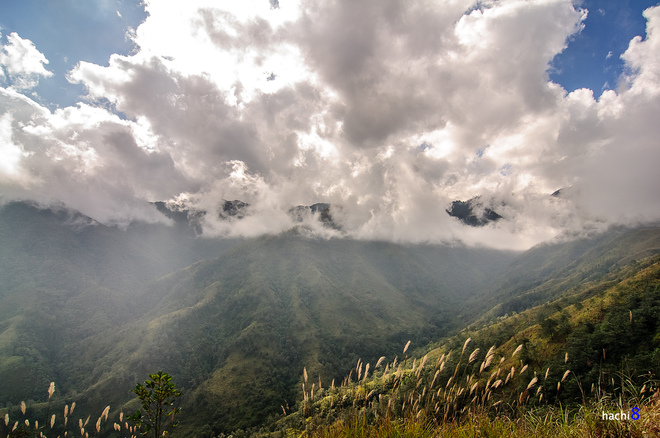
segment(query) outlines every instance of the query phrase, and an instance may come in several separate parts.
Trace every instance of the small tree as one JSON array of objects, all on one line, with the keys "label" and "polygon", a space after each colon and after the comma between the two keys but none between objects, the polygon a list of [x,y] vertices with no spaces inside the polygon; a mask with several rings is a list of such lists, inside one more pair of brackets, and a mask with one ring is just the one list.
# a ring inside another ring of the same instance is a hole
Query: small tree
[{"label": "small tree", "polygon": [[138,396],[142,403],[142,410],[138,410],[132,415],[127,418],[136,423],[137,426],[145,426],[142,435],[157,438],[165,436],[177,425],[175,417],[180,411],[180,407],[174,407],[173,405],[176,399],[182,395],[172,382],[171,384],[172,377],[165,372],[161,371],[155,374],[150,374],[144,385],[138,383],[132,391]]}]

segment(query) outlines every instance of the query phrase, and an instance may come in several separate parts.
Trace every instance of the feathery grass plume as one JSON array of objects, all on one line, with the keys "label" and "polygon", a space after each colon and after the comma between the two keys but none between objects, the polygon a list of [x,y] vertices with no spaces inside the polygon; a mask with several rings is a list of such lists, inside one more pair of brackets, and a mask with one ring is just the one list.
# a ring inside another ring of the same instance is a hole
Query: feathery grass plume
[{"label": "feathery grass plume", "polygon": [[101,415],[104,419],[104,421],[107,421],[108,413],[109,415],[110,406],[108,405],[103,411]]},{"label": "feathery grass plume", "polygon": [[123,414],[123,410],[124,409],[120,410],[119,419],[120,424],[123,420],[124,412]]},{"label": "feathery grass plume", "polygon": [[24,401],[21,401],[20,405],[20,409],[23,415],[25,415],[26,409],[26,405]]},{"label": "feathery grass plume", "polygon": [[357,377],[357,381],[361,380],[362,370],[362,364],[360,363],[358,364]]},{"label": "feathery grass plume", "polygon": [[441,371],[442,370],[437,370],[435,373],[430,386],[432,388],[436,380],[436,379]]},{"label": "feathery grass plume", "polygon": [[470,358],[468,359],[468,363],[472,363],[473,362],[477,359],[477,355],[479,354],[479,348],[475,348],[471,355],[470,353]]},{"label": "feathery grass plume", "polygon": [[512,358],[518,353],[522,350],[523,346],[523,344],[520,344],[514,351],[512,355]]},{"label": "feathery grass plume", "polygon": [[4,417],[5,426],[8,426],[9,422],[9,415],[7,412]]},{"label": "feathery grass plume", "polygon": [[561,380],[562,383],[567,377],[571,371],[570,370],[566,370]]},{"label": "feathery grass plume", "polygon": [[78,424],[80,429],[84,428],[83,427],[83,424],[82,419],[79,419],[79,420]]},{"label": "feathery grass plume", "polygon": [[486,354],[486,358],[488,358],[490,356],[494,356],[495,346],[494,344],[493,346],[491,346],[489,350],[488,350]]},{"label": "feathery grass plume", "polygon": [[365,368],[364,377],[364,379],[362,380],[366,381],[368,374],[368,372],[370,368],[370,364],[368,362]]},{"label": "feathery grass plume", "polygon": [[18,421],[16,421],[12,429],[12,432],[16,429],[18,425]]},{"label": "feathery grass plume", "polygon": [[505,357],[504,356],[502,357],[501,358],[499,362],[499,364],[501,364],[505,361]]},{"label": "feathery grass plume", "polygon": [[308,374],[306,368],[305,366],[303,370],[304,382],[307,383],[308,379]]},{"label": "feathery grass plume", "polygon": [[83,425],[83,426],[87,426],[88,423],[90,419],[91,415],[88,415],[88,416],[86,420]]},{"label": "feathery grass plume", "polygon": [[565,363],[567,363],[568,359],[569,355],[568,357],[568,352],[566,352],[565,355]]},{"label": "feathery grass plume", "polygon": [[528,366],[526,363],[521,370],[519,374],[521,374],[525,372],[527,370]]},{"label": "feathery grass plume", "polygon": [[98,433],[100,432],[100,429],[102,417],[99,417],[97,421],[95,426],[97,434]]},{"label": "feathery grass plume", "polygon": [[549,374],[549,370],[550,368],[548,367],[545,374],[544,380],[547,380]]},{"label": "feathery grass plume", "polygon": [[405,345],[404,349],[403,350],[403,354],[405,354],[409,347],[411,343],[411,340],[409,340]]},{"label": "feathery grass plume", "polygon": [[73,415],[74,410],[76,406],[76,402],[73,402],[70,409],[69,414]]},{"label": "feathery grass plume", "polygon": [[[535,376],[528,384],[526,389],[528,390],[535,386],[538,381],[538,378]],[[540,391],[540,388],[539,389]]]},{"label": "feathery grass plume", "polygon": [[52,414],[50,422],[50,428],[52,429],[54,425],[56,417],[56,414]]},{"label": "feathery grass plume", "polygon": [[493,387],[496,388],[498,388],[501,384],[502,386],[502,381],[503,380],[499,379],[497,380],[493,383]]},{"label": "feathery grass plume", "polygon": [[535,396],[536,395],[538,396],[541,391],[543,387],[541,386],[540,385],[537,389]]},{"label": "feathery grass plume", "polygon": [[24,420],[25,425],[29,427],[29,420],[27,419]]},{"label": "feathery grass plume", "polygon": [[471,341],[471,337],[468,337],[465,342],[462,349],[461,355],[463,354],[467,346],[470,342]]},{"label": "feathery grass plume", "polygon": [[382,364],[386,357],[385,356],[381,356],[378,360],[374,368],[377,368]]},{"label": "feathery grass plume", "polygon": [[488,351],[484,362],[482,371],[488,368],[492,362],[494,356],[494,352],[495,346],[492,346]]},{"label": "feathery grass plume", "polygon": [[470,395],[472,394],[477,387],[479,383],[478,381],[476,382],[472,385],[472,386],[470,390]]},{"label": "feathery grass plume", "polygon": [[54,382],[50,382],[49,388],[48,391],[48,398],[49,400],[52,396],[55,390],[55,384]]}]

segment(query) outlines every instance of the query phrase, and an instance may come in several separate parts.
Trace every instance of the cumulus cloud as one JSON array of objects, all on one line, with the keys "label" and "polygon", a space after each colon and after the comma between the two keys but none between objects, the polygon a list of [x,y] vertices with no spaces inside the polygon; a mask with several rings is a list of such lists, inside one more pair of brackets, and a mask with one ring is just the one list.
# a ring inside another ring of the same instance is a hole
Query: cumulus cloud
[{"label": "cumulus cloud", "polygon": [[[81,61],[69,74],[69,80],[84,85],[87,94],[79,105],[51,112],[9,88],[0,90],[0,135],[4,140],[1,152],[8,158],[0,168],[0,192],[7,197],[57,199],[102,221],[158,220],[148,201],[169,200],[172,205],[210,212],[203,218],[206,233],[217,235],[251,235],[282,231],[294,225],[289,208],[327,201],[338,229],[323,227],[312,214],[305,223],[318,234],[413,242],[452,242],[522,249],[563,232],[614,223],[633,223],[660,219],[657,172],[652,168],[660,159],[657,146],[660,78],[658,68],[660,8],[647,9],[647,37],[633,39],[623,57],[627,67],[624,90],[604,92],[597,101],[586,88],[569,93],[548,79],[548,65],[582,27],[587,11],[575,8],[570,0],[409,2],[292,0],[285,3],[257,1],[226,5],[200,0],[196,2],[148,2],[149,16],[133,35],[139,50],[131,56],[112,55],[106,67]],[[481,228],[470,228],[445,213],[452,201],[476,197],[504,218]],[[224,199],[250,203],[247,217],[222,221],[216,213]],[[568,188],[558,198],[549,195],[561,187]]]},{"label": "cumulus cloud", "polygon": [[33,42],[28,39],[23,39],[17,33],[13,32],[7,36],[7,43],[0,50],[0,64],[5,70],[0,72],[2,76],[8,76],[11,82],[13,88],[21,90],[33,88],[37,85],[40,77],[50,77],[54,74],[47,70],[44,65],[49,63],[45,56],[35,46]]}]

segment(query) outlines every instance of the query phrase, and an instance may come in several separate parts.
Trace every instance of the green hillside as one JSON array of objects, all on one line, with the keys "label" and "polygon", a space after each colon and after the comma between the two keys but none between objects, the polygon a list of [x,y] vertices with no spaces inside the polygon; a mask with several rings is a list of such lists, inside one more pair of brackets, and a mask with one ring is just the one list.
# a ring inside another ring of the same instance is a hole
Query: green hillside
[{"label": "green hillside", "polygon": [[571,292],[573,288],[585,282],[599,279],[611,272],[634,261],[660,253],[660,228],[642,228],[632,230],[628,229],[613,229],[606,233],[584,238],[549,244],[542,244],[529,250],[519,259],[495,282],[491,286],[491,292],[482,302],[481,310],[493,309],[487,315],[502,316],[523,310],[552,300]]},{"label": "green hillside", "polygon": [[[293,233],[265,237],[246,242],[215,259],[202,261],[150,284],[132,304],[143,316],[113,333],[103,333],[70,345],[62,351],[63,374],[78,377],[62,382],[83,389],[97,383],[97,390],[103,392],[139,378],[150,370],[164,368],[174,374],[185,390],[184,407],[196,412],[193,422],[202,420],[217,430],[250,427],[263,423],[269,416],[279,415],[283,403],[294,403],[298,396],[299,375],[302,368],[330,380],[343,374],[360,355],[375,357],[385,351],[392,352],[410,337],[429,340],[448,331],[445,327],[459,323],[452,319],[452,309],[458,307],[463,296],[482,287],[484,279],[507,260],[502,254],[486,251],[466,251],[443,247],[421,248],[340,240],[314,240]],[[465,276],[457,268],[461,265],[478,274]]]},{"label": "green hillside", "polygon": [[104,226],[81,214],[65,209],[43,209],[31,204],[16,202],[0,207],[0,380],[6,382],[0,394],[0,404],[16,402],[20,399],[41,399],[44,387],[51,381],[63,382],[77,377],[62,373],[61,352],[71,345],[91,337],[112,331],[139,316],[141,311],[130,303],[145,283],[211,254],[218,254],[237,243],[233,241],[201,241],[178,229],[161,225],[134,224],[125,230]]},{"label": "green hillside", "polygon": [[[543,245],[521,254],[476,248],[309,238],[297,228],[282,234],[241,241],[200,239],[187,227],[133,223],[125,229],[106,227],[72,211],[45,209],[17,202],[0,209],[0,382],[0,404],[14,407],[24,399],[43,424],[46,412],[44,388],[57,381],[56,405],[78,401],[78,416],[96,414],[110,404],[113,417],[138,407],[131,389],[149,373],[162,369],[171,374],[183,392],[181,426],[174,435],[208,437],[241,429],[300,427],[301,414],[332,421],[347,408],[365,408],[377,396],[396,397],[396,416],[430,398],[428,391],[419,400],[405,400],[434,379],[418,370],[442,364],[444,355],[445,368],[472,385],[466,389],[455,381],[454,391],[485,388],[488,377],[477,372],[491,346],[491,361],[505,356],[503,366],[528,373],[499,392],[503,406],[513,406],[534,373],[547,375],[555,387],[568,366],[576,379],[563,381],[559,392],[548,385],[527,402],[534,405],[542,393],[545,402],[575,403],[592,387],[614,394],[622,373],[637,385],[641,369],[657,370],[657,258],[660,242],[660,228],[617,229],[592,237]],[[323,402],[333,378],[337,385],[353,370],[353,379],[386,355],[385,366],[401,365],[401,347],[410,339],[416,349],[397,374],[375,382],[364,381],[362,389],[351,387],[343,402],[310,410],[302,401],[303,368],[308,373],[305,396]],[[455,417],[470,406],[465,393],[446,414]],[[283,410],[300,413],[281,422]],[[436,378],[445,386],[450,376],[445,373]],[[510,353],[519,345],[524,345],[513,360]],[[459,355],[467,337],[471,338],[468,349]],[[99,435],[113,436],[109,428]]]},{"label": "green hillside", "polygon": [[[653,256],[611,271],[609,277],[581,283],[567,296],[478,328],[466,329],[456,336],[417,351],[416,357],[383,362],[368,380],[356,380],[355,375],[365,366],[358,363],[352,381],[308,395],[292,414],[272,425],[272,430],[305,430],[313,436],[343,436],[354,433],[373,437],[406,435],[417,436],[545,436],[658,436],[660,413],[660,257]],[[633,407],[640,408],[640,421],[611,422],[602,418],[603,412],[630,412]]]}]

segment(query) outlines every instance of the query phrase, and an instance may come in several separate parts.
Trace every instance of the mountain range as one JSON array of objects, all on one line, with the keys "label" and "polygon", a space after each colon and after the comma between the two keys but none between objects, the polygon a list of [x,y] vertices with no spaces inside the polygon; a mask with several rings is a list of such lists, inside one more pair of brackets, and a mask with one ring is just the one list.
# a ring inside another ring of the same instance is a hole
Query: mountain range
[{"label": "mountain range", "polygon": [[[565,296],[580,285],[653,256],[660,252],[660,228],[612,228],[606,233],[540,245],[523,253],[472,247],[318,238],[301,225],[281,234],[248,239],[215,239],[201,237],[190,212],[177,212],[157,203],[153,206],[173,220],[174,225],[132,223],[123,229],[106,226],[66,207],[44,207],[16,201],[0,208],[0,382],[5,382],[0,393],[0,405],[15,406],[22,400],[44,401],[49,381],[57,382],[56,399],[64,402],[77,401],[83,411],[95,412],[110,404],[113,410],[133,411],[138,406],[130,390],[149,373],[163,368],[173,376],[184,394],[181,436],[194,436],[200,423],[217,433],[267,424],[281,417],[281,406],[293,406],[299,398],[302,369],[324,382],[343,377],[359,359],[369,363],[381,356],[394,357],[409,339],[418,347],[452,336],[469,326],[482,325]],[[329,204],[293,207],[291,214],[318,214],[321,221],[333,227]],[[239,201],[225,201],[218,214],[238,218],[250,206]]]}]

